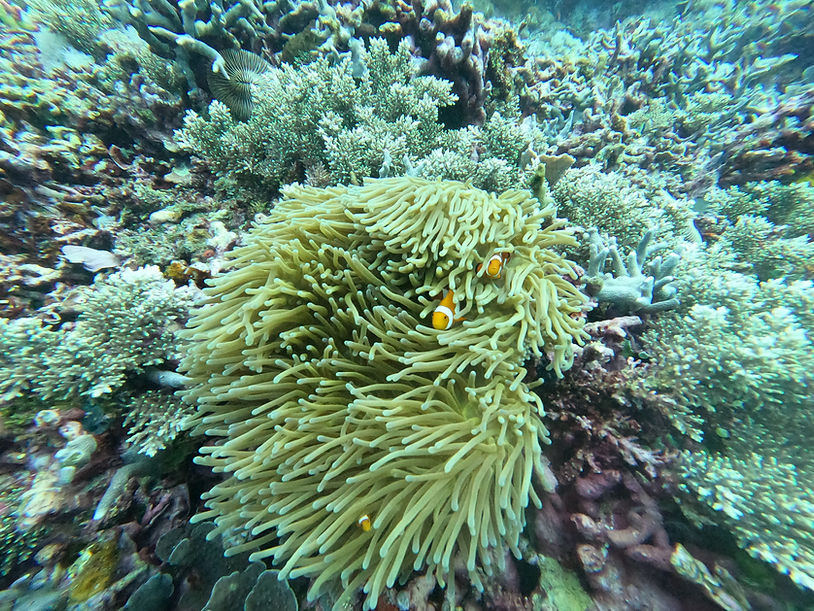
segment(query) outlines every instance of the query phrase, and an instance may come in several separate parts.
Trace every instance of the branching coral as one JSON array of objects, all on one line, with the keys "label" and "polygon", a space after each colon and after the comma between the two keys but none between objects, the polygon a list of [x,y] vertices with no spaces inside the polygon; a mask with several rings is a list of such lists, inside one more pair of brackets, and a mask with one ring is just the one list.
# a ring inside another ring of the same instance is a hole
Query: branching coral
[{"label": "branching coral", "polygon": [[753,445],[759,452],[744,448],[730,456],[705,452],[685,452],[681,465],[682,489],[718,512],[722,520],[732,531],[743,548],[753,556],[774,565],[781,573],[786,574],[801,587],[814,591],[814,505],[810,496],[800,490],[811,490],[811,463],[802,469],[793,463],[800,456],[784,456],[782,449],[761,447]]},{"label": "branching coral", "polygon": [[251,119],[245,123],[235,123],[224,104],[212,102],[208,119],[190,111],[185,118],[184,128],[178,132],[179,143],[186,149],[205,159],[215,172],[231,182],[261,182],[273,189],[300,164],[309,167],[321,162],[331,168],[336,178],[347,179],[352,171],[359,176],[373,175],[382,165],[385,149],[400,165],[403,154],[429,152],[441,128],[438,122],[438,108],[454,101],[450,84],[433,78],[416,78],[410,63],[409,47],[403,43],[395,55],[391,55],[384,40],[372,41],[369,55],[364,54],[370,69],[358,84],[354,79],[351,61],[347,58],[334,67],[325,57],[304,68],[285,66],[261,78]]},{"label": "branching coral", "polygon": [[693,214],[688,201],[669,197],[635,170],[626,173],[614,171],[603,172],[598,164],[590,164],[580,168],[572,168],[553,186],[552,193],[558,205],[558,212],[570,221],[587,229],[595,228],[604,239],[614,238],[621,248],[635,248],[649,230],[653,231],[654,239],[674,245],[687,231],[688,224]]},{"label": "branching coral", "polygon": [[631,163],[663,175],[673,192],[696,193],[720,177],[723,184],[742,184],[751,180],[777,178],[788,181],[811,172],[812,95],[810,85],[778,87],[778,75],[807,82],[803,49],[812,49],[814,40],[805,24],[806,2],[798,0],[777,6],[763,0],[748,4],[732,2],[701,3],[668,21],[635,16],[617,22],[612,28],[595,30],[584,42],[560,31],[541,37],[526,65],[516,70],[523,107],[549,120],[552,127],[552,152],[567,152],[577,159],[577,167],[591,161],[613,169]]},{"label": "branching coral", "polygon": [[453,115],[456,127],[467,123],[479,123],[485,118],[483,107],[487,92],[486,73],[490,47],[494,41],[495,36],[488,33],[497,24],[486,24],[473,11],[472,5],[465,1],[456,14],[450,0],[415,0],[408,3],[396,3],[396,13],[392,22],[382,28],[391,40],[404,37],[415,44],[416,54],[427,60],[422,72],[453,81],[457,104]]},{"label": "branching coral", "polygon": [[734,224],[741,215],[764,216],[774,224],[787,226],[790,235],[797,236],[809,234],[814,236],[814,185],[807,182],[801,182],[785,185],[777,181],[762,181],[725,189],[711,189],[705,193],[701,202],[705,212],[723,215]]},{"label": "branching coral", "polygon": [[182,432],[185,419],[191,414],[188,406],[182,404],[170,394],[153,391],[149,391],[132,399],[125,409],[126,414],[124,424],[128,431],[127,443],[136,449],[138,453],[151,457],[167,447]]},{"label": "branching coral", "polygon": [[3,379],[1,399],[10,400],[30,391],[42,399],[55,398],[66,399],[81,396],[98,396],[109,393],[123,384],[127,374],[140,372],[147,366],[160,364],[177,357],[180,348],[175,332],[176,321],[184,318],[193,301],[192,293],[186,289],[175,289],[173,281],[165,280],[156,266],[119,272],[80,292],[79,317],[75,324],[67,323],[58,329],[44,324],[39,319],[25,318],[10,321],[0,318],[0,339],[5,357],[0,364]]},{"label": "branching coral", "polygon": [[790,280],[800,280],[814,275],[809,266],[814,257],[814,245],[807,236],[789,237],[785,227],[778,227],[763,217],[741,215],[733,225],[727,228],[720,238],[729,249],[761,279],[784,277]]},{"label": "branching coral", "polygon": [[[653,361],[640,385],[649,401],[662,407],[679,430],[704,445],[685,452],[681,465],[682,488],[707,506],[713,520],[726,524],[747,552],[770,563],[805,588],[814,586],[814,532],[811,528],[811,508],[808,499],[814,489],[814,465],[807,450],[814,426],[809,378],[814,364],[810,308],[814,294],[808,281],[789,283],[778,280],[758,284],[752,276],[719,270],[713,274],[698,265],[688,286],[686,293],[711,305],[692,305],[684,316],[662,316],[643,338]],[[690,501],[685,499],[690,514],[697,513]]]},{"label": "branching coral", "polygon": [[[204,447],[198,461],[230,476],[205,495],[209,509],[197,519],[213,519],[234,553],[252,549],[255,560],[271,556],[282,565],[281,576],[313,576],[312,597],[340,580],[345,590],[337,606],[363,588],[369,610],[383,589],[416,569],[428,568],[443,586],[450,577],[454,557],[463,559],[475,584],[481,583],[475,566],[491,567],[489,549],[503,542],[516,552],[526,504],[540,501],[531,481],[534,473],[550,482],[540,445],[547,442],[540,401],[524,382],[526,356],[548,354],[557,373],[573,360],[572,341],[580,341],[584,298],[565,277],[575,275],[574,266],[551,248],[573,242],[552,210],[520,190],[495,196],[460,183],[401,178],[370,180],[360,187],[321,189],[293,186],[230,256],[231,271],[214,280],[207,304],[193,317],[185,334],[193,344],[182,366],[194,384],[185,397],[197,403],[196,430],[217,438]],[[442,295],[455,295],[456,321],[441,331],[429,321]],[[476,269],[496,252],[512,253],[501,279],[489,279]]]},{"label": "branching coral", "polygon": [[448,131],[439,120],[439,111],[456,101],[450,82],[431,77],[417,76],[408,41],[402,41],[393,54],[384,39],[371,39],[368,50],[360,50],[360,59],[366,71],[360,76],[354,74],[354,64],[348,57],[335,64],[324,57],[306,66],[276,68],[258,79],[253,95],[255,105],[250,120],[238,123],[225,105],[216,101],[209,105],[208,117],[190,111],[176,137],[181,147],[206,161],[225,190],[248,185],[274,192],[284,181],[322,174],[321,183],[349,182],[356,178],[393,176],[411,172],[426,178],[472,180],[476,186],[497,190],[524,183],[531,171],[520,171],[521,153],[529,147],[542,145],[543,135],[533,118],[522,122],[517,107],[507,104],[502,113],[494,112],[483,126]]},{"label": "branching coral", "polygon": [[105,4],[106,11],[122,23],[130,23],[154,53],[166,58],[172,58],[179,64],[186,78],[190,91],[197,89],[194,67],[200,63],[195,60],[203,58],[214,73],[225,70],[225,61],[219,50],[226,48],[240,48],[242,40],[259,41],[259,34],[270,31],[263,14],[255,3],[246,1],[231,2],[225,6],[220,2],[198,2],[186,0],[173,4],[159,0],[149,0],[132,4],[126,0],[108,0]]}]

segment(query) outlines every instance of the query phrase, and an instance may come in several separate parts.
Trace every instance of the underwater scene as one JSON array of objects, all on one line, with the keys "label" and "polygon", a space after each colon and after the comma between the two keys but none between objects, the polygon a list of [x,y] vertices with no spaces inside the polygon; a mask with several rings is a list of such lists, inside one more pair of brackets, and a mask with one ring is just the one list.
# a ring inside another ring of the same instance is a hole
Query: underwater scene
[{"label": "underwater scene", "polygon": [[0,611],[814,611],[814,3],[802,0],[470,0],[0,0]]}]

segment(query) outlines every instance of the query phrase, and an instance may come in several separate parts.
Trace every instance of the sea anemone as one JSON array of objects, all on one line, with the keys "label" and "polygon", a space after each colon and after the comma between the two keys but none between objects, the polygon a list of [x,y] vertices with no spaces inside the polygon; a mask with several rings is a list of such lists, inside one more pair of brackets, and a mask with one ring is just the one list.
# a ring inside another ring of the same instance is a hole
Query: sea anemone
[{"label": "sea anemone", "polygon": [[[204,496],[208,509],[194,519],[213,519],[231,554],[251,549],[253,561],[271,556],[281,567],[280,577],[312,576],[311,599],[328,584],[341,583],[344,589],[335,609],[362,587],[372,610],[382,589],[426,566],[445,585],[455,557],[460,557],[478,585],[477,565],[490,570],[491,548],[504,543],[516,552],[527,504],[541,502],[531,482],[535,472],[548,483],[553,480],[540,449],[547,440],[540,400],[529,388],[523,363],[529,355],[550,356],[550,366],[558,373],[572,362],[572,342],[583,339],[581,313],[586,300],[566,277],[575,277],[575,267],[553,248],[573,241],[552,210],[522,190],[496,196],[461,183],[394,178],[368,181],[361,187],[289,187],[268,216],[256,224],[241,247],[228,254],[228,271],[211,282],[206,303],[192,319],[185,333],[193,345],[182,366],[193,384],[185,398],[198,405],[194,428],[213,438],[196,460],[227,477]],[[462,320],[441,331],[430,326],[431,313],[446,290],[455,291]],[[476,269],[496,251],[512,253],[501,278],[492,280]]]}]

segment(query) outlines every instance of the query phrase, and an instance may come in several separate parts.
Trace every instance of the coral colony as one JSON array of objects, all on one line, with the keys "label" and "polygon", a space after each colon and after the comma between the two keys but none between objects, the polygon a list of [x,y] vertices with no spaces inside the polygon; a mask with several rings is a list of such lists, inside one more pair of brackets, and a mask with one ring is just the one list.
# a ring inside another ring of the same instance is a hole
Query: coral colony
[{"label": "coral colony", "polygon": [[810,2],[508,0],[0,0],[0,609],[379,611],[814,609],[814,242],[814,40]]}]

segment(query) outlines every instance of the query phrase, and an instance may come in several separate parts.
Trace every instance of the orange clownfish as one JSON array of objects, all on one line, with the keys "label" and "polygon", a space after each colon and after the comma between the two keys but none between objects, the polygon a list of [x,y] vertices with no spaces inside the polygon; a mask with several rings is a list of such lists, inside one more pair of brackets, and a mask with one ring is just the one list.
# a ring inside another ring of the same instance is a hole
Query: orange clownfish
[{"label": "orange clownfish", "polygon": [[372,523],[369,515],[366,514],[362,516],[357,520],[357,525],[365,532],[369,532],[372,527]]},{"label": "orange clownfish", "polygon": [[453,322],[457,322],[465,318],[455,318],[454,292],[450,289],[439,304],[432,313],[432,324],[435,329],[440,330],[446,330],[452,327]]},{"label": "orange clownfish", "polygon": [[[489,259],[486,264],[486,269],[483,275],[497,279],[501,278],[502,272],[505,264],[509,259],[511,255],[508,253],[505,252],[501,253],[494,253]],[[484,265],[482,264],[478,264],[476,270],[478,273]]]}]

